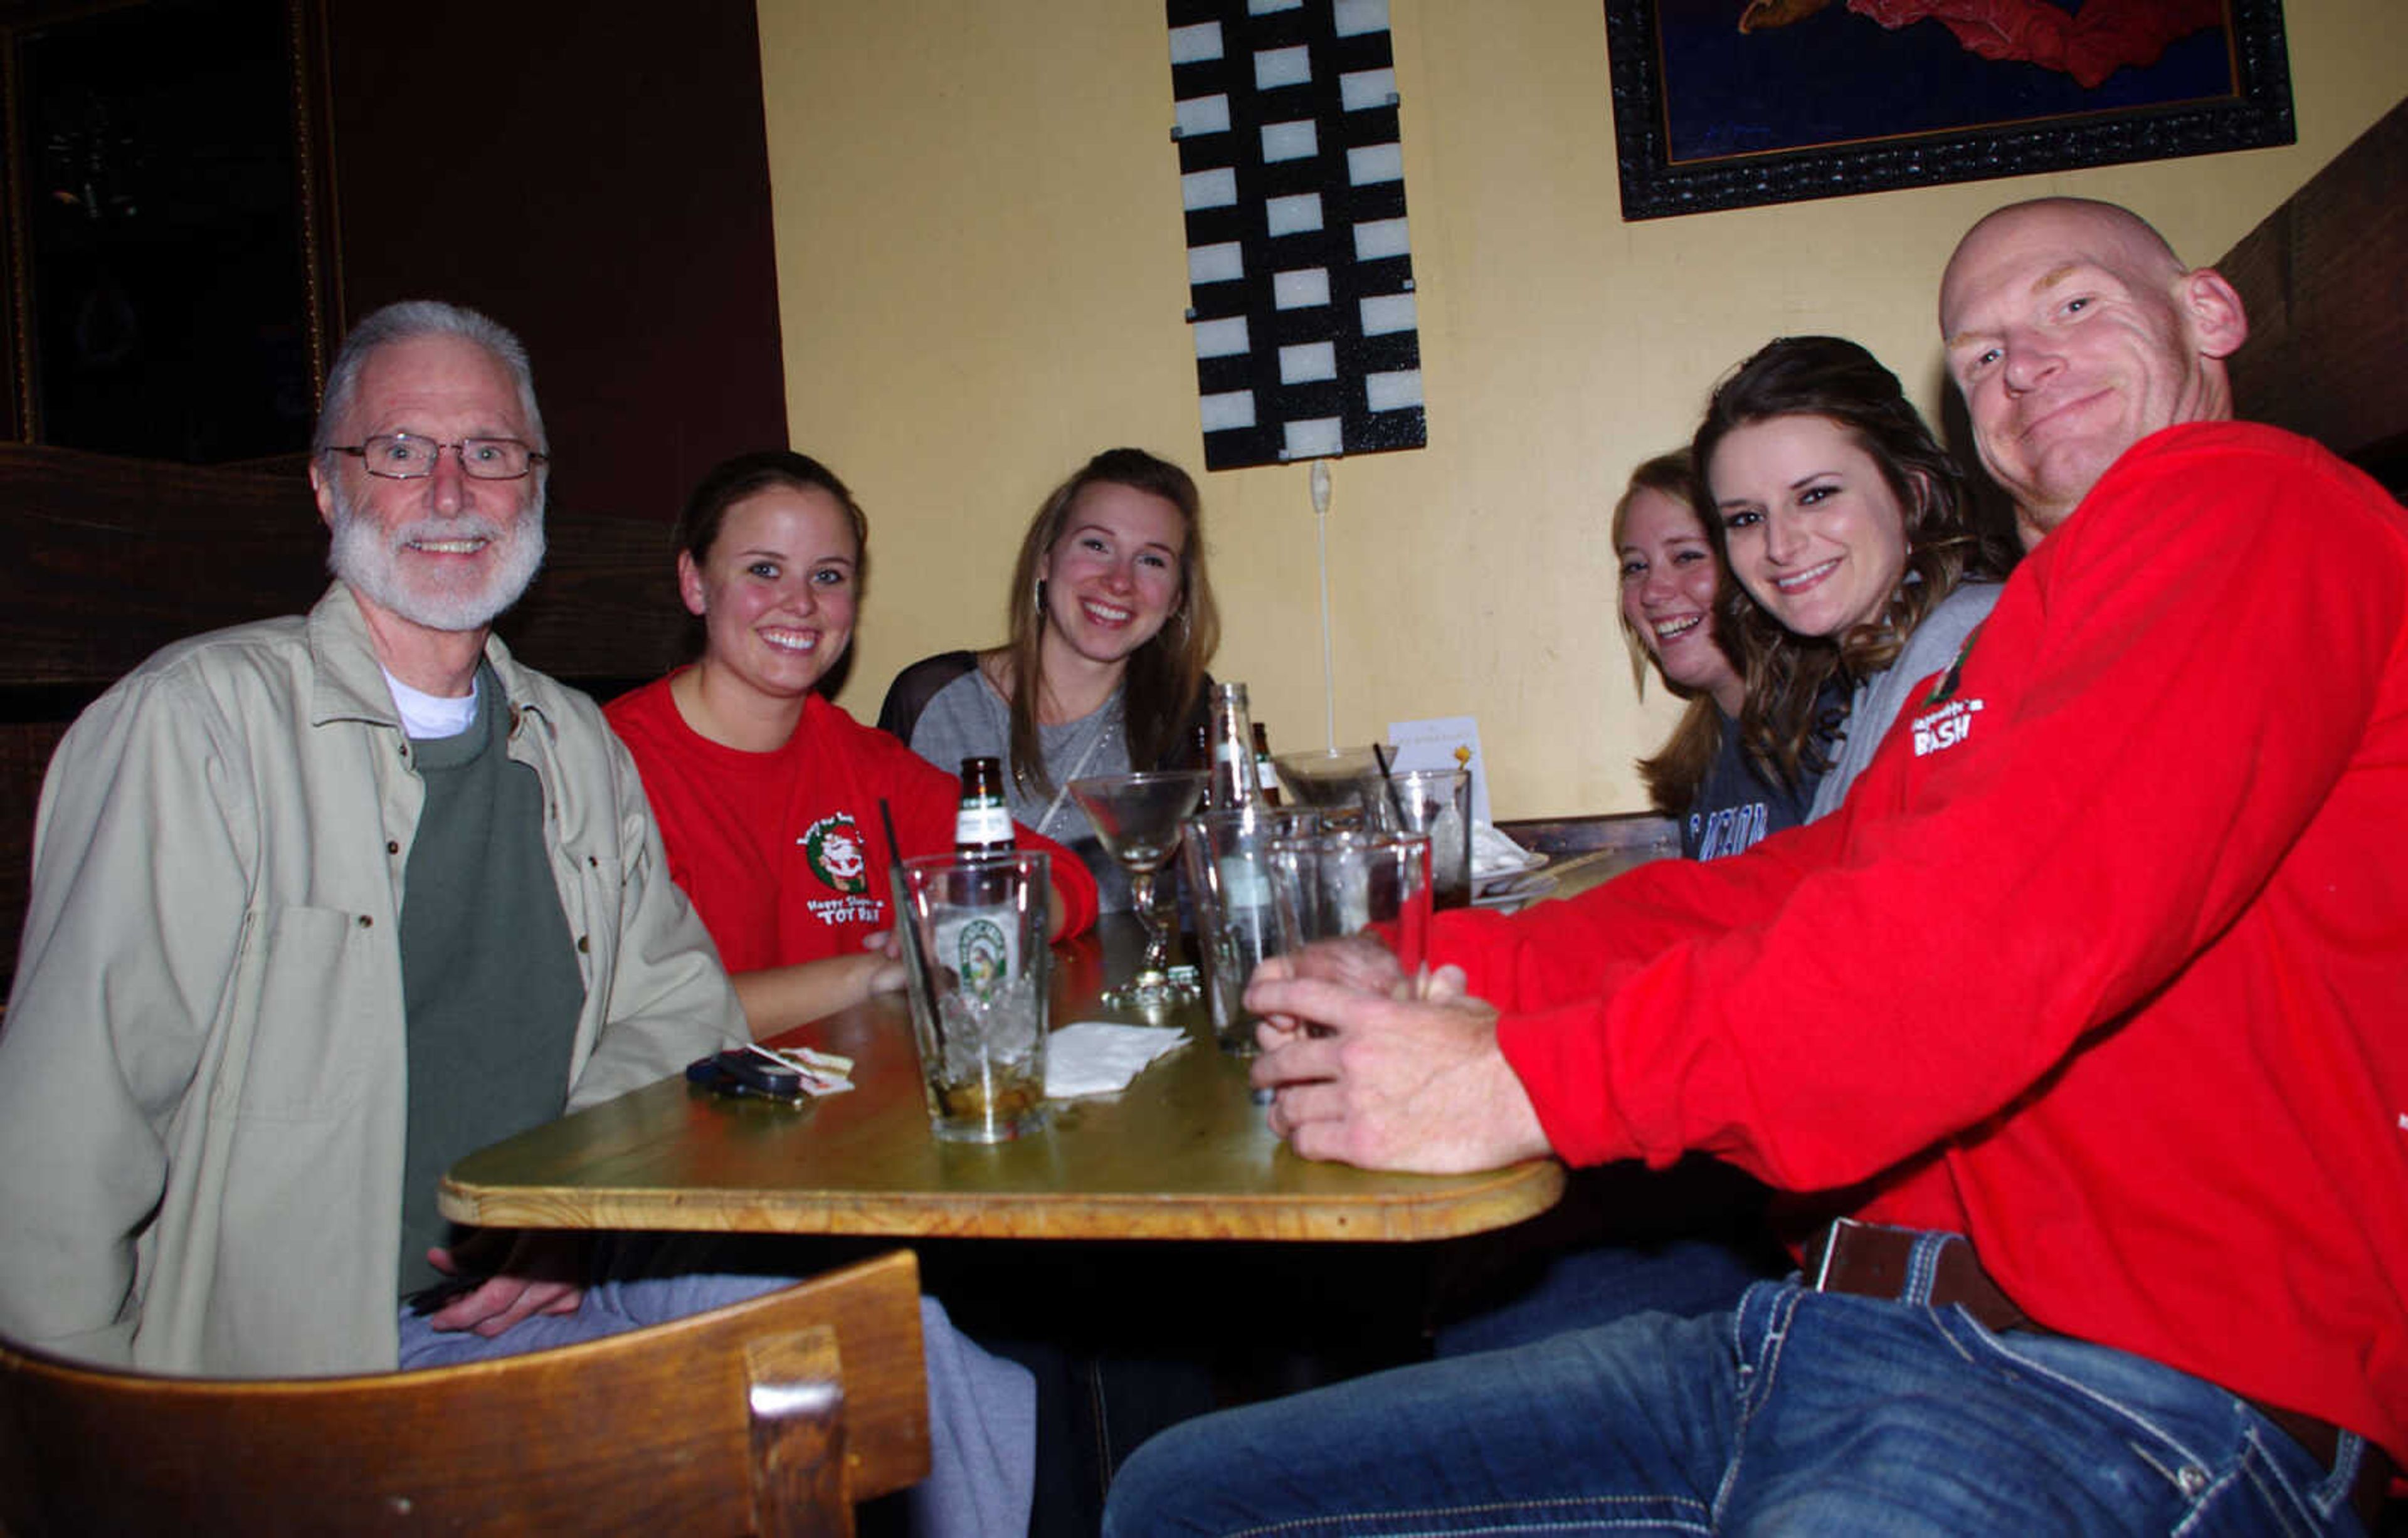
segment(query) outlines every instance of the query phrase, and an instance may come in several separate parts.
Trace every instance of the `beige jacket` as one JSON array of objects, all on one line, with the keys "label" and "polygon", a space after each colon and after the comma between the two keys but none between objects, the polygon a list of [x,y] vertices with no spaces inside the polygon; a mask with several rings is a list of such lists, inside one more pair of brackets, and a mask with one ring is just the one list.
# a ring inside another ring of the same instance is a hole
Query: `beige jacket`
[{"label": "beige jacket", "polygon": [[[51,762],[38,809],[31,900],[15,984],[0,1034],[0,1333],[65,1354],[160,1371],[260,1375],[389,1369],[396,1360],[395,1284],[407,1086],[397,910],[423,791],[355,602],[339,583],[308,615],[239,627],[165,648],[84,711]],[[677,1073],[695,1056],[745,1037],[741,1014],[705,931],[671,881],[636,769],[592,701],[515,663],[494,640],[486,648],[511,707],[507,751],[541,776],[553,873],[585,979],[586,998],[561,1088],[575,1106]]]}]

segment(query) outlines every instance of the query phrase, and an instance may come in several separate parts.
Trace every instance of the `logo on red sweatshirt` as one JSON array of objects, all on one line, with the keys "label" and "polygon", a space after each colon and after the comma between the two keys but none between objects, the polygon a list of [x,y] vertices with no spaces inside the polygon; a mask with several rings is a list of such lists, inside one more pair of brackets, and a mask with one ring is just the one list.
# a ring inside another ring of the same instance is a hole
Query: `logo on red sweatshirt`
[{"label": "logo on red sweatshirt", "polygon": [[861,894],[867,890],[865,847],[860,828],[850,814],[838,812],[816,820],[808,827],[798,842],[803,845],[806,860],[813,874],[831,890],[847,894]]},{"label": "logo on red sweatshirt", "polygon": [[1918,758],[1960,745],[1970,736],[1976,719],[1985,706],[1981,699],[1955,699],[1914,718],[1912,727],[1914,753]]}]

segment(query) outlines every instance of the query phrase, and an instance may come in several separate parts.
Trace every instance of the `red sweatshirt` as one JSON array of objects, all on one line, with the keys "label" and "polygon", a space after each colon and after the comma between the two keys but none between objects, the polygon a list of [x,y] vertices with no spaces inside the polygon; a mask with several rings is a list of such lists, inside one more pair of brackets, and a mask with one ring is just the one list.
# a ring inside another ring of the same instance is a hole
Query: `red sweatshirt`
[{"label": "red sweatshirt", "polygon": [[[877,803],[887,799],[906,857],[952,850],[959,784],[888,734],[864,726],[819,695],[810,695],[792,738],[774,753],[746,752],[712,743],[684,724],[664,678],[611,702],[605,715],[631,750],[662,832],[672,876],[691,899],[732,973],[859,953],[867,937],[893,927],[889,857]],[[1074,853],[1024,827],[1016,829],[1021,848],[1050,854],[1052,881],[1064,905],[1067,935],[1093,923],[1098,904],[1095,879]]]},{"label": "red sweatshirt", "polygon": [[2300,437],[2224,422],[2174,428],[2135,446],[2017,571],[1956,676],[1917,691],[1840,813],[1723,862],[1656,862],[1585,895],[1516,917],[1446,915],[1435,948],[1505,1012],[1498,1038],[1556,1149],[1576,1164],[1707,1149],[1788,1189],[1856,1188],[1847,1204],[1868,1220],[1966,1232],[2003,1289],[2038,1322],[2356,1429],[2408,1460],[2408,515],[2370,480]]}]

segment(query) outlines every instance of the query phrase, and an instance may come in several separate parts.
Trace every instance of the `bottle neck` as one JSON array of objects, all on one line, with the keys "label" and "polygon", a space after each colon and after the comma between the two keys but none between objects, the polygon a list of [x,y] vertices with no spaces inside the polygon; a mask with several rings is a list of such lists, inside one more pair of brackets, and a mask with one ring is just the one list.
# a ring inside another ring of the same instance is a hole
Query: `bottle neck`
[{"label": "bottle neck", "polygon": [[1253,733],[1243,685],[1220,687],[1215,693],[1211,712],[1210,800],[1216,809],[1229,809],[1262,803],[1262,794],[1253,749]]},{"label": "bottle neck", "polygon": [[956,817],[954,844],[958,855],[975,856],[1009,853],[1015,847],[1015,830],[1002,792],[999,759],[984,758],[965,761],[961,777],[961,793]]}]

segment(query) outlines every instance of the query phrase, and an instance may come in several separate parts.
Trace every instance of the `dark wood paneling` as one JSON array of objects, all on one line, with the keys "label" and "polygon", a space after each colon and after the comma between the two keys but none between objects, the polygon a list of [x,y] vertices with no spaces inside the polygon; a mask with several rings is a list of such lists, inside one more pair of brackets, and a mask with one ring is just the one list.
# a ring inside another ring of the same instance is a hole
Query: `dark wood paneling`
[{"label": "dark wood paneling", "polygon": [[347,320],[399,297],[439,297],[477,306],[521,333],[531,353],[554,453],[552,493],[556,524],[569,530],[592,517],[670,520],[687,491],[719,458],[787,441],[759,54],[752,4],[718,0],[682,6],[564,0],[350,1],[327,7],[335,185]]},{"label": "dark wood paneling", "polygon": [[550,545],[545,565],[524,599],[495,626],[521,662],[604,695],[655,676],[681,660],[688,620],[676,589],[672,528],[662,521],[618,518],[563,519],[556,511],[550,521]]},{"label": "dark wood paneling", "polygon": [[299,463],[242,469],[193,467],[64,449],[0,445],[0,986],[12,974],[30,871],[32,824],[42,776],[52,748],[79,706],[160,646],[202,631],[305,607],[324,586],[323,536]]},{"label": "dark wood paneling", "polygon": [[2400,366],[2408,354],[2408,102],[2402,102],[2264,221],[2215,264],[2241,291],[2251,319],[2252,337],[2232,363],[2238,415],[2305,433],[2375,473],[2396,494],[2408,489],[2408,378]]},{"label": "dark wood paneling", "polygon": [[0,685],[106,685],[163,644],[199,632],[305,606],[324,585],[324,539],[306,479],[300,470],[231,470],[184,466],[56,449],[10,446],[0,449]]}]

